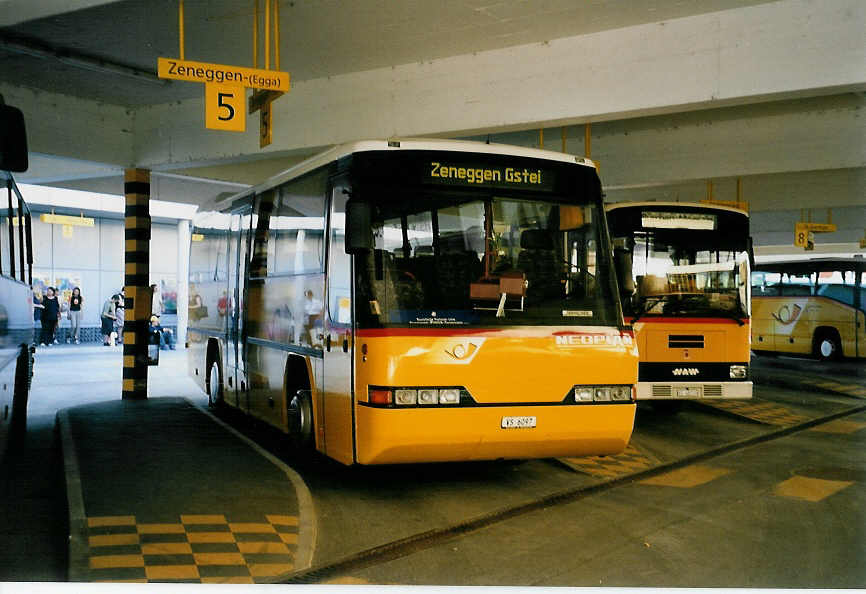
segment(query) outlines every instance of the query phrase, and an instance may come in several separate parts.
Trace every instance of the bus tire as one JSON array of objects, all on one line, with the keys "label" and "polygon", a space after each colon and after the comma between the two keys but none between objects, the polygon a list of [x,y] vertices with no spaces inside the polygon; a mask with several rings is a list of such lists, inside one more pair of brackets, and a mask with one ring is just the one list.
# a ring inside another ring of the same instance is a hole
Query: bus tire
[{"label": "bus tire", "polygon": [[315,435],[313,415],[312,399],[311,390],[298,390],[288,404],[289,432],[289,439],[293,449],[300,452],[313,450]]},{"label": "bus tire", "polygon": [[17,360],[15,373],[12,410],[9,431],[10,445],[14,446],[22,444],[26,434],[27,418],[27,410],[32,371],[32,357],[28,348],[22,347],[21,352]]},{"label": "bus tire", "polygon": [[211,360],[208,366],[207,384],[208,402],[208,406],[213,409],[221,407],[224,401],[223,392],[222,373],[219,364],[216,360]]},{"label": "bus tire", "polygon": [[822,361],[839,360],[842,356],[841,340],[838,333],[835,329],[829,328],[824,328],[816,330],[813,340],[813,355]]}]

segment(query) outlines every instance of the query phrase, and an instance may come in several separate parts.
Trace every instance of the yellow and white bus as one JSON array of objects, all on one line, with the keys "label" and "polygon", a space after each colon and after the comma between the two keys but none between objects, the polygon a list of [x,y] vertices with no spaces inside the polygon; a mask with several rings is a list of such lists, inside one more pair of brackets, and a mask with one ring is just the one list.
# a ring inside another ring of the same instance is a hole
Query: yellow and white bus
[{"label": "yellow and white bus", "polygon": [[866,260],[857,257],[804,259],[762,263],[756,266],[752,276],[752,287],[754,320],[752,346],[757,354],[778,353],[811,355],[823,360],[838,359],[845,357],[866,357]]},{"label": "yellow and white bus", "polygon": [[658,202],[609,204],[606,209],[618,272],[626,321],[633,325],[640,356],[637,400],[674,401],[705,399],[748,399],[752,397],[752,384],[749,373],[750,347],[750,279],[751,244],[748,212],[731,207],[700,203]]},{"label": "yellow and white bus", "polygon": [[626,448],[634,424],[637,351],[621,316],[597,172],[589,160],[554,152],[470,142],[419,139],[360,142],[337,147],[197,215],[191,243],[189,369],[214,405],[227,404],[280,429],[298,446],[312,448],[347,465],[615,454]]}]

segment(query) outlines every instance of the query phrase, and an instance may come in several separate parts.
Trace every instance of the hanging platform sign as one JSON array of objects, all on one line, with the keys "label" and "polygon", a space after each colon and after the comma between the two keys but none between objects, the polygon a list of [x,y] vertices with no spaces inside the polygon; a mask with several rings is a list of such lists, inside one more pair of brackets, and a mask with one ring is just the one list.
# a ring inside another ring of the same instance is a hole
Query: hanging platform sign
[{"label": "hanging platform sign", "polygon": [[206,128],[211,129],[244,132],[246,127],[245,96],[245,88],[240,85],[229,85],[213,83],[205,83],[205,120]]},{"label": "hanging platform sign", "polygon": [[158,77],[191,82],[237,85],[251,88],[287,92],[290,88],[290,77],[288,72],[207,63],[159,57],[158,62]]}]

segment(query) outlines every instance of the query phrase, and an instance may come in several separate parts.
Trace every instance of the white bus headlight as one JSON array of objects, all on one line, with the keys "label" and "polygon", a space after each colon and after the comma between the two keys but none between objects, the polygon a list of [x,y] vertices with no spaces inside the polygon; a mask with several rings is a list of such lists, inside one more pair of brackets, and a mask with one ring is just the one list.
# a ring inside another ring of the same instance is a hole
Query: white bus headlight
[{"label": "white bus headlight", "polygon": [[434,405],[439,403],[439,390],[435,389],[423,388],[418,390],[418,405]]},{"label": "white bus headlight", "polygon": [[416,405],[418,391],[413,389],[397,389],[395,392],[395,403],[399,406]]},{"label": "white bus headlight", "polygon": [[574,388],[575,401],[580,402],[593,402],[593,391],[592,387],[586,386],[580,386]]},{"label": "white bus headlight", "polygon": [[594,397],[595,401],[610,401],[611,397],[610,396],[610,387],[596,387]]},{"label": "white bus headlight", "polygon": [[610,391],[611,395],[611,399],[615,401],[629,401],[631,398],[631,387],[627,386],[613,386]]},{"label": "white bus headlight", "polygon": [[745,379],[747,376],[747,366],[743,365],[730,365],[730,379]]},{"label": "white bus headlight", "polygon": [[460,401],[460,390],[451,388],[452,389],[443,389],[439,390],[439,404],[458,404]]},{"label": "white bus headlight", "polygon": [[625,403],[634,401],[634,390],[632,385],[577,385],[573,387],[573,394],[574,402],[580,404],[587,404],[608,402]]}]

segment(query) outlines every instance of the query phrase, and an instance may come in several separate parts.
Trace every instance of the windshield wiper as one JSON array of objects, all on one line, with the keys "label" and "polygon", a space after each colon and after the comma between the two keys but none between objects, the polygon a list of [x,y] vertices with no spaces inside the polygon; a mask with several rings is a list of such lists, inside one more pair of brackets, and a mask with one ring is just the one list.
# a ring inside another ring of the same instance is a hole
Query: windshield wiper
[{"label": "windshield wiper", "polygon": [[[660,303],[664,302],[666,297],[664,296],[654,297],[656,298],[649,297],[645,298],[644,301],[640,302],[639,307],[640,311],[634,316],[631,323],[633,324],[635,322],[641,317],[647,313],[654,307]],[[650,301],[653,301],[651,305],[648,306]]]}]

